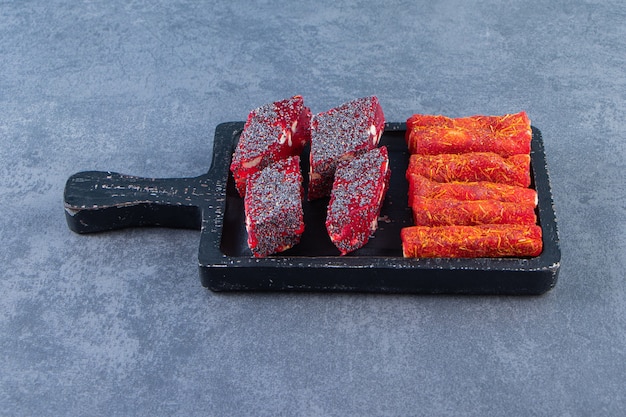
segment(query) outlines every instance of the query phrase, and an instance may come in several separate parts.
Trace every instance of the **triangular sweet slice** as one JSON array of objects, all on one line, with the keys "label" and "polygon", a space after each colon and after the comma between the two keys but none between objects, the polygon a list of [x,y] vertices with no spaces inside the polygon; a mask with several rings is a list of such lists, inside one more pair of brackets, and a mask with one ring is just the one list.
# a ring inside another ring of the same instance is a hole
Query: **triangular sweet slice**
[{"label": "triangular sweet slice", "polygon": [[310,126],[311,112],[309,108],[305,106],[302,96],[294,96],[288,99],[267,104],[252,110],[249,114],[240,137],[232,158],[230,169],[233,175],[237,189],[242,198],[245,194],[246,180],[252,173],[260,171],[272,163],[291,156],[300,155],[304,147],[310,140]]},{"label": "triangular sweet slice", "polygon": [[298,243],[304,230],[302,176],[299,156],[294,156],[283,159],[272,164],[260,171],[251,174],[248,179],[244,200],[244,206],[248,236],[248,245],[255,257],[262,257],[287,250]]},{"label": "triangular sweet slice", "polygon": [[389,161],[387,150],[385,146],[373,149],[350,160],[341,162],[336,170],[331,196],[327,210],[326,227],[331,240],[343,255],[363,247],[377,229],[379,215],[388,186],[390,176]]},{"label": "triangular sweet slice", "polygon": [[385,120],[382,108],[376,95],[352,100],[325,112],[314,115],[311,121],[311,143],[308,199],[312,200],[329,196],[332,187],[335,171],[338,163],[343,160],[348,160],[377,146],[384,129]]}]

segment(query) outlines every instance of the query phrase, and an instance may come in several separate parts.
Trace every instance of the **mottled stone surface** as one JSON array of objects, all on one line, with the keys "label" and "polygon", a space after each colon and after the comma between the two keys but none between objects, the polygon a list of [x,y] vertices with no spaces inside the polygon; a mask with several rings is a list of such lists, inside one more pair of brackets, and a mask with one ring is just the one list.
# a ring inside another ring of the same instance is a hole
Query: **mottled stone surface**
[{"label": "mottled stone surface", "polygon": [[[626,182],[624,178],[626,140],[626,4],[621,1],[511,1],[260,2],[128,1],[80,2],[47,0],[0,2],[0,236],[0,415],[111,416],[217,416],[232,415],[385,416],[620,415],[626,407]],[[356,97],[377,94],[389,121],[404,121],[413,111],[458,116],[526,111],[544,135],[564,256],[557,288],[541,297],[390,296],[347,294],[215,294],[200,286],[197,267],[198,231],[156,229],[126,230],[87,236],[74,235],[65,224],[62,197],[65,180],[77,171],[94,169],[157,177],[180,177],[200,174],[209,168],[214,127],[221,122],[244,119],[251,108],[300,93],[316,113]]]}]

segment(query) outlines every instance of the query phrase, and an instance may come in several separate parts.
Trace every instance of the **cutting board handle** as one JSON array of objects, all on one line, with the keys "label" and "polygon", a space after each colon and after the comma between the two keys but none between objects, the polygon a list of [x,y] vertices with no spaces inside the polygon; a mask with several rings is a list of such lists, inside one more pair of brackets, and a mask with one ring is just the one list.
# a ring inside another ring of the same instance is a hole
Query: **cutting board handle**
[{"label": "cutting board handle", "polygon": [[200,229],[202,221],[201,205],[207,200],[211,191],[205,175],[191,178],[145,178],[120,174],[112,172],[86,171],[74,174],[67,180],[64,192],[64,203],[67,223],[70,229],[78,233],[87,233],[139,226],[157,226],[179,228]]}]

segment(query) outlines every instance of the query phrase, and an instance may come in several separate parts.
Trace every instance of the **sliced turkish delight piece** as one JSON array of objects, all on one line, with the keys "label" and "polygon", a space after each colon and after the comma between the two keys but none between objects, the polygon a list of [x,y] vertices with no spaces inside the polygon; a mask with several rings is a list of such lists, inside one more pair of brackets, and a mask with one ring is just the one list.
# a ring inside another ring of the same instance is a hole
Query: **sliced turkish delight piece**
[{"label": "sliced turkish delight piece", "polygon": [[373,149],[350,160],[340,163],[337,168],[327,211],[326,227],[331,240],[340,251],[344,255],[364,246],[376,230],[378,225],[378,217],[388,186],[390,174],[388,154],[386,147],[381,147]]},{"label": "sliced turkish delight piece", "polygon": [[302,203],[303,197],[302,176],[299,156],[285,158],[272,164],[260,171],[251,174],[248,180],[244,200],[244,206],[246,218],[246,229],[248,233],[248,245],[255,257],[263,257],[289,249],[298,243],[304,230],[303,210]]},{"label": "sliced turkish delight piece", "polygon": [[417,197],[413,199],[412,206],[414,225],[427,226],[460,225],[503,224],[536,224],[537,221],[534,206],[530,205],[490,200],[467,200],[437,199]]},{"label": "sliced turkish delight piece", "polygon": [[430,227],[426,226],[414,226],[401,229],[401,238],[404,257],[419,258],[467,258],[490,257],[532,257],[539,256],[542,251],[542,229],[536,225],[510,225],[451,226]]},{"label": "sliced turkish delight piece", "polygon": [[419,197],[448,199],[459,200],[492,200],[537,206],[537,192],[530,188],[515,186],[504,184],[483,181],[475,182],[460,182],[456,181],[447,183],[441,183],[430,180],[421,175],[409,174],[409,206],[414,198]]},{"label": "sliced turkish delight piece", "polygon": [[385,120],[383,111],[376,96],[370,96],[353,100],[325,112],[314,115],[311,121],[311,143],[308,199],[312,200],[329,196],[333,184],[334,174],[338,163],[342,160],[348,160],[359,154],[374,148],[377,146],[384,129]]},{"label": "sliced turkish delight piece", "polygon": [[484,116],[480,115],[460,118],[452,118],[441,116],[414,114],[407,121],[407,129],[406,138],[410,153],[435,155],[436,154],[449,154],[473,152],[493,152],[505,157],[517,154],[528,154],[530,151],[532,135],[530,120],[524,111],[518,113],[499,116]]},{"label": "sliced turkish delight piece", "polygon": [[261,106],[251,111],[245,124],[234,153],[230,167],[233,175],[238,192],[243,197],[245,193],[246,179],[249,175],[262,169],[272,163],[290,156],[300,155],[306,143],[310,142],[310,126],[311,112],[309,108],[305,106],[302,96],[295,96],[290,98]]},{"label": "sliced turkish delight piece", "polygon": [[531,182],[530,175],[530,154],[517,154],[506,158],[491,152],[472,152],[474,153],[426,155],[414,154],[410,156],[409,164],[406,174],[408,179],[411,174],[417,174],[438,182],[450,182],[455,181],[470,182],[485,181],[525,187],[529,187]]}]

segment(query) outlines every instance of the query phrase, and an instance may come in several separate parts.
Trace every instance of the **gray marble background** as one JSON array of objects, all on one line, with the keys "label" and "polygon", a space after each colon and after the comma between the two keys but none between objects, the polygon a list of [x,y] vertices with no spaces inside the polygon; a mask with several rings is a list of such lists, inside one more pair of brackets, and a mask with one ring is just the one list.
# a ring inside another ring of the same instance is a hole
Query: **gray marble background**
[{"label": "gray marble background", "polygon": [[[618,416],[626,410],[626,179],[626,4],[621,1],[323,1],[319,2],[79,1],[0,1],[0,264],[0,415],[109,416],[266,416],[289,415],[324,416],[487,416],[491,415]],[[65,180],[79,170],[108,170],[149,177],[197,176],[209,169],[214,128],[223,121],[243,120],[252,107],[300,93],[316,113],[358,96],[378,95],[389,121],[403,121],[414,112],[450,115],[499,114],[525,109],[544,137],[558,219],[563,256],[559,282],[554,290],[541,297],[398,296],[349,294],[215,294],[200,286],[197,267],[198,231],[138,228],[82,237],[71,232],[65,224],[62,197]]]}]

